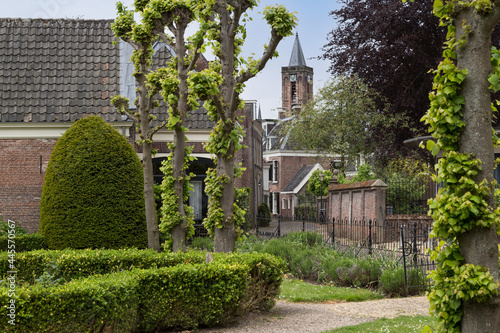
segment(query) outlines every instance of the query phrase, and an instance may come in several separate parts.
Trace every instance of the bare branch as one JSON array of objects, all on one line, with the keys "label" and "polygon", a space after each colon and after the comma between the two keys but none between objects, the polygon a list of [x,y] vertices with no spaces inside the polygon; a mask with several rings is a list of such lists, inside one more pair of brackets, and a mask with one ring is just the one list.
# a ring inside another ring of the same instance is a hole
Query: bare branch
[{"label": "bare branch", "polygon": [[268,48],[264,52],[263,56],[260,61],[256,69],[249,68],[243,73],[236,78],[236,83],[241,84],[253,77],[264,68],[266,64],[273,56],[279,43],[284,37],[278,35],[275,30],[271,30],[271,37],[270,42]]}]

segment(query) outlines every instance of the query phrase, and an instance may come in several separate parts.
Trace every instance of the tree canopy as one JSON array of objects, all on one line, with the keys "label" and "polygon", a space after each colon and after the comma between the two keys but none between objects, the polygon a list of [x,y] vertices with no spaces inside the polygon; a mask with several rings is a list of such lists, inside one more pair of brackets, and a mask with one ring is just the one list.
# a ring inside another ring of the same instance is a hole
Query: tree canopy
[{"label": "tree canopy", "polygon": [[327,83],[292,121],[288,122],[286,130],[290,133],[290,139],[299,145],[300,149],[304,149],[314,151],[321,155],[340,157],[341,163],[340,170],[342,175],[349,165],[356,162],[360,155],[370,155],[381,142],[373,139],[373,129],[386,125],[392,122],[398,121],[399,117],[387,118],[384,109],[379,110],[376,102],[379,96],[377,92],[370,88],[356,76],[348,76],[341,76]]},{"label": "tree canopy", "polygon": [[[377,154],[379,158],[392,157],[399,152],[404,152],[408,149],[402,144],[405,140],[425,133],[425,125],[419,122],[429,105],[428,94],[432,87],[432,74],[428,73],[429,69],[437,67],[442,56],[442,46],[446,33],[444,28],[439,26],[439,19],[432,14],[432,1],[422,0],[404,4],[400,1],[386,0],[341,0],[343,7],[329,13],[338,25],[329,33],[322,58],[331,61],[330,72],[334,75],[345,75],[356,74],[384,97],[389,105],[388,114],[404,114],[408,116],[409,127],[391,126],[392,139],[384,145],[378,145]],[[389,131],[385,128],[374,131],[378,138],[383,138]],[[377,101],[380,109],[383,101]]]}]

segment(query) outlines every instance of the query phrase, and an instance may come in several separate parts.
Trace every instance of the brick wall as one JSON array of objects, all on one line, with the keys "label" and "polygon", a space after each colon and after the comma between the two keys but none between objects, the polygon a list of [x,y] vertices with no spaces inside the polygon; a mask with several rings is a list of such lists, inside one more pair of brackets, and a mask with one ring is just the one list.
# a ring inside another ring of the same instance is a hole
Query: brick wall
[{"label": "brick wall", "polygon": [[[256,120],[252,121],[251,116],[251,110],[249,105],[247,105],[244,111],[238,115],[244,115],[245,117],[241,123],[245,131],[245,136],[243,140],[243,145],[247,147],[237,152],[235,159],[235,163],[241,163],[246,169],[243,173],[242,177],[235,179],[235,187],[239,188],[246,187],[251,187],[250,198],[250,208],[251,224],[253,228],[255,225],[255,218],[254,216],[258,205],[263,202],[262,188],[262,182],[263,178],[262,173],[262,131],[260,130],[260,126]],[[259,181],[261,182],[261,186],[258,185]],[[251,169],[253,164],[254,171]]]},{"label": "brick wall", "polygon": [[4,220],[8,219],[18,221],[19,225],[31,232],[38,231],[39,227],[39,205],[45,173],[51,153],[56,143],[56,139],[18,139],[14,140],[0,140],[0,212],[3,216]]},{"label": "brick wall", "polygon": [[[380,180],[370,180],[361,182],[348,184],[331,184],[329,190],[329,209],[328,216],[346,221],[367,221],[371,220],[375,223],[379,223],[384,220],[384,216],[387,184]],[[385,237],[383,232],[378,232],[373,237],[375,242],[381,241]],[[329,225],[329,232],[332,232],[331,227],[333,226]],[[355,233],[357,236],[361,233]]]}]

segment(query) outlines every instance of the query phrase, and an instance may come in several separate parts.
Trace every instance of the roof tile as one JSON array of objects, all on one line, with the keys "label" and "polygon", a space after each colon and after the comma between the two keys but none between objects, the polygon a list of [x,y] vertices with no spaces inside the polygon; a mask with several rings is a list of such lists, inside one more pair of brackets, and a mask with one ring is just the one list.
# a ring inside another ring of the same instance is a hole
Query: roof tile
[{"label": "roof tile", "polygon": [[[0,54],[4,60],[0,64],[0,78],[4,84],[0,86],[0,95],[3,99],[2,104],[0,122],[31,121],[35,122],[68,121],[75,113],[79,119],[89,113],[117,112],[109,108],[111,96],[119,93],[117,64],[120,60],[117,48],[111,44],[115,39],[110,26],[111,20],[74,20],[56,19],[52,20],[32,19],[18,19],[2,18],[0,22]],[[31,107],[29,115],[25,109],[24,105]],[[102,67],[111,68],[102,72]],[[105,83],[99,78],[107,78]],[[109,50],[102,53],[98,50]],[[72,105],[73,108],[62,107]],[[5,118],[5,114],[13,115]],[[102,103],[103,95],[106,101]],[[111,81],[109,77],[116,78]]]},{"label": "roof tile", "polygon": [[[0,110],[0,122],[51,122],[74,121],[90,114],[97,114],[110,121],[121,121],[121,117],[111,105],[110,101],[111,97],[120,93],[119,81],[120,67],[120,50],[118,45],[112,45],[116,39],[110,27],[112,20],[42,19],[22,19],[0,18],[0,56],[3,60],[0,64],[0,79],[4,84],[0,85],[0,96],[2,103]],[[192,112],[187,122],[187,127],[204,129],[213,127],[214,123],[209,120],[205,110],[201,108]],[[155,67],[162,65],[170,59],[169,47],[160,47],[153,61]],[[168,118],[165,103],[161,101],[162,106],[152,112],[158,117],[157,124]]]}]

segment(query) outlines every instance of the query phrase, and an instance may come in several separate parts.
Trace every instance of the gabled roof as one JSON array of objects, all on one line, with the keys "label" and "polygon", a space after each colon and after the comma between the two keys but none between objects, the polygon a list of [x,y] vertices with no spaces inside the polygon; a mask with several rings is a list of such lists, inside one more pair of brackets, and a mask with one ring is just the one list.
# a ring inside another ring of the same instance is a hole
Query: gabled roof
[{"label": "gabled roof", "polygon": [[296,32],[296,36],[293,47],[289,63],[289,67],[296,66],[307,66],[298,35]]},{"label": "gabled roof", "polygon": [[285,127],[288,121],[292,121],[293,116],[288,118],[280,120],[273,128],[268,135],[270,137],[276,137],[277,139],[269,150],[302,150],[297,143],[290,139],[289,133],[287,133]]},{"label": "gabled roof", "polygon": [[304,165],[294,177],[290,183],[283,189],[282,193],[288,192],[291,193],[298,193],[308,181],[314,171],[319,169],[323,170],[322,166],[318,162],[317,164],[308,166]]},{"label": "gabled roof", "polygon": [[2,18],[0,24],[0,80],[1,122],[60,122],[73,121],[90,114],[99,114],[107,121],[121,120],[121,116],[110,105],[110,97],[119,93],[118,71],[119,65],[119,57],[118,48],[111,43],[116,40],[110,26],[111,20],[72,20],[62,19],[53,20],[35,19],[18,19]]},{"label": "gabled roof", "polygon": [[[113,46],[113,41],[118,41],[111,28],[112,20],[42,19],[0,18],[0,83],[0,123],[23,122],[72,122],[91,114],[100,116],[107,122],[121,121],[127,119],[117,112],[110,102],[114,95],[124,95],[133,101],[135,97],[135,80],[131,75],[134,69],[130,62],[131,48],[128,44],[120,42]],[[187,126],[193,129],[208,129],[213,127],[213,123],[209,120],[206,110],[201,108],[196,110],[188,117]],[[158,44],[153,63],[155,67],[163,64],[171,58],[171,49]],[[168,116],[163,102],[161,107],[152,111],[159,121],[164,121]]]}]

